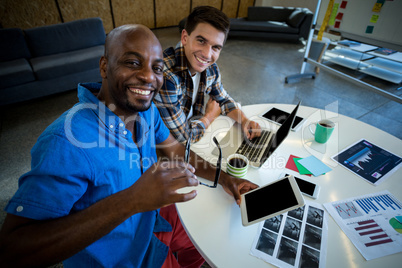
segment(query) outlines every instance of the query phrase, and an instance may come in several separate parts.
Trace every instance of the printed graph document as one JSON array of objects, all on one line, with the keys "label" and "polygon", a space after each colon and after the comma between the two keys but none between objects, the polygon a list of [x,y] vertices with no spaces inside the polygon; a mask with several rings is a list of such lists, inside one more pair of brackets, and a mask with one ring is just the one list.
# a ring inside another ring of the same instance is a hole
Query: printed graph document
[{"label": "printed graph document", "polygon": [[402,252],[402,203],[397,199],[388,191],[383,191],[377,193],[324,204],[325,208],[330,214],[366,260],[369,260],[400,252]]},{"label": "printed graph document", "polygon": [[299,208],[266,220],[260,223],[257,234],[255,238],[251,249],[250,254],[267,262],[279,267],[325,267],[328,231],[327,220],[327,214],[322,205],[310,202],[306,200],[305,206]]},{"label": "printed graph document", "polygon": [[402,166],[402,158],[364,139],[362,139],[331,158],[353,173],[372,184],[377,185],[384,181],[395,171]]}]

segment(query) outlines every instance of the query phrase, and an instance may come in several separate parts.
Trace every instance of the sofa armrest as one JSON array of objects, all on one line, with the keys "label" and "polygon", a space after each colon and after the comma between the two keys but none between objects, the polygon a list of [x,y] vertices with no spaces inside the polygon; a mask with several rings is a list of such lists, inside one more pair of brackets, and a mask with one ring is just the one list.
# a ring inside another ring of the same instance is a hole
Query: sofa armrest
[{"label": "sofa armrest", "polygon": [[252,7],[248,7],[248,15],[247,20],[254,21],[272,21],[285,22],[290,15],[295,9],[295,8],[276,7],[272,7],[250,6]]},{"label": "sofa armrest", "polygon": [[306,15],[299,28],[299,36],[302,37],[307,40],[308,37],[310,33],[312,21],[313,19],[313,14],[309,9],[305,8],[303,8],[303,10],[306,14]]}]

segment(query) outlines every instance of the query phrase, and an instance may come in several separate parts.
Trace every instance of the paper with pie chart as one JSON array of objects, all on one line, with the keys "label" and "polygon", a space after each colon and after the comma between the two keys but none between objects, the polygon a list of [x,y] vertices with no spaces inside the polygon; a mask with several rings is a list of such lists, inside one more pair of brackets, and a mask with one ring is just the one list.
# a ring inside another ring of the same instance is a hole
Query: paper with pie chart
[{"label": "paper with pie chart", "polygon": [[325,208],[357,248],[366,260],[369,260],[397,253],[402,252],[402,203],[388,191],[384,191],[376,193],[352,198],[345,200],[324,204]]}]

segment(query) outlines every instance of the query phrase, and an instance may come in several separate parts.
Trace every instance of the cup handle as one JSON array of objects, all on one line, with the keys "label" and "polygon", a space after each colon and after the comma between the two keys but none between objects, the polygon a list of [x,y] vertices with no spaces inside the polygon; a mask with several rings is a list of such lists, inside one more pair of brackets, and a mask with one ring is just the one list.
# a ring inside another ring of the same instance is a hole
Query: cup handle
[{"label": "cup handle", "polygon": [[308,127],[310,131],[312,134],[313,135],[315,135],[315,131],[314,133],[311,127],[311,126],[317,124],[315,123],[310,123],[309,127]]}]

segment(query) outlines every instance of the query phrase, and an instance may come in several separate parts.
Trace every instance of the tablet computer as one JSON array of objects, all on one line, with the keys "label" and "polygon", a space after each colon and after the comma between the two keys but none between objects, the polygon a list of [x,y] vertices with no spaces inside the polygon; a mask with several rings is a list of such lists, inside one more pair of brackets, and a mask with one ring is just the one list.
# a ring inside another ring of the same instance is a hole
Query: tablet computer
[{"label": "tablet computer", "polygon": [[304,200],[296,182],[293,176],[285,177],[266,185],[246,193],[242,195],[242,201],[240,205],[242,221],[243,226],[247,226],[258,222],[284,213],[291,210],[295,209],[304,205]]},{"label": "tablet computer", "polygon": [[[269,109],[258,115],[264,119],[265,119],[278,125],[280,125],[287,119],[290,114],[290,113],[284,111],[278,108],[273,107]],[[293,124],[291,129],[292,131],[296,131],[301,127],[305,120],[303,117],[296,116]]]}]

